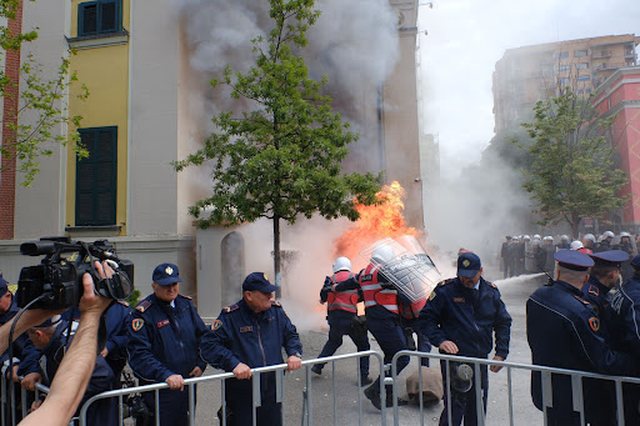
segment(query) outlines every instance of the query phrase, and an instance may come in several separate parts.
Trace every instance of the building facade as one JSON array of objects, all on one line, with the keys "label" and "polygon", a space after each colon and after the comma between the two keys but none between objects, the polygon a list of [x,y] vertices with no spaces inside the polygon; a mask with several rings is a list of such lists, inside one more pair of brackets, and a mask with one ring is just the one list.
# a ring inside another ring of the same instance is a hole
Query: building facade
[{"label": "building facade", "polygon": [[624,207],[616,224],[622,228],[636,233],[640,228],[640,66],[620,68],[612,74],[596,89],[593,99],[593,105],[601,116],[609,117],[613,116],[614,120],[608,136],[611,143],[618,155],[620,168],[625,172],[628,178],[628,183],[623,189],[621,195],[628,197],[628,201]]},{"label": "building facade", "polygon": [[[135,262],[137,285],[145,294],[153,267],[164,260],[181,266],[185,293],[196,295],[196,253],[195,228],[186,208],[207,194],[208,186],[202,184],[203,172],[193,168],[177,174],[171,164],[193,152],[195,142],[206,136],[209,116],[203,122],[192,97],[195,72],[190,65],[184,23],[169,0],[138,2],[130,0],[49,0],[23,3],[22,29],[38,28],[39,40],[23,45],[21,56],[33,54],[42,65],[44,72],[56,70],[61,57],[68,57],[73,71],[78,71],[79,81],[73,84],[65,106],[70,113],[83,116],[78,132],[91,156],[80,161],[68,147],[53,146],[53,156],[40,159],[41,173],[30,188],[21,187],[19,178],[7,187],[0,209],[0,217],[12,216],[13,220],[0,241],[0,268],[11,281],[16,281],[21,267],[33,263],[19,255],[19,244],[26,240],[53,235],[63,235],[85,240],[108,238],[115,243],[121,255]],[[396,69],[387,82],[381,82],[379,96],[369,96],[373,103],[362,107],[374,111],[379,132],[380,169],[387,180],[399,179],[408,193],[407,212],[410,224],[423,227],[418,137],[415,60],[417,0],[391,0],[391,4],[398,13],[399,58]],[[85,87],[89,90],[88,99],[77,98]],[[76,129],[60,128],[59,132],[65,134]],[[4,168],[0,182],[8,183]]]}]

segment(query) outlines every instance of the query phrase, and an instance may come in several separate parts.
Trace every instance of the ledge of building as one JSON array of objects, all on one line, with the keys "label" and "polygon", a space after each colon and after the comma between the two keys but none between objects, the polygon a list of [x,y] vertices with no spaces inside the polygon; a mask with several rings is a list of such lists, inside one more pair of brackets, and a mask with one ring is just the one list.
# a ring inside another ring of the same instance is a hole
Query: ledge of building
[{"label": "ledge of building", "polygon": [[124,29],[118,32],[76,37],[68,38],[70,37],[65,37],[70,47],[70,48],[78,50],[102,47],[127,44],[129,39],[129,35],[128,30]]}]

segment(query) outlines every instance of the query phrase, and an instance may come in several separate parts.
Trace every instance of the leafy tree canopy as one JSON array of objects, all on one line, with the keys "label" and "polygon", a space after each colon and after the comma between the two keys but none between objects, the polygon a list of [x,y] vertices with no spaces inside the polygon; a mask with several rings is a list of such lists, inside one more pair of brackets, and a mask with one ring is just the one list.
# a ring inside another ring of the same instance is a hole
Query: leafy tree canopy
[{"label": "leafy tree canopy", "polygon": [[622,207],[626,200],[618,193],[627,180],[624,172],[615,166],[613,149],[606,137],[606,132],[610,128],[614,117],[599,117],[587,98],[579,97],[569,89],[559,95],[537,103],[534,109],[535,116],[532,122],[523,125],[534,142],[529,149],[531,163],[525,171],[524,189],[530,193],[537,204],[542,224],[555,223],[565,219],[576,236],[580,220],[584,217],[604,218],[614,209]]}]

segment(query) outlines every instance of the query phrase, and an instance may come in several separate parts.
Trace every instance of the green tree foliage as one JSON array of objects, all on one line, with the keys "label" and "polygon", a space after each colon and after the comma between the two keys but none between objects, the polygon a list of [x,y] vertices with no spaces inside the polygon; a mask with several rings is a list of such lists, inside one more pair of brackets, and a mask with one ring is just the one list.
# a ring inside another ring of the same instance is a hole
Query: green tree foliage
[{"label": "green tree foliage", "polygon": [[309,79],[307,66],[299,53],[307,43],[306,32],[319,16],[312,0],[270,0],[270,16],[273,21],[273,28],[267,37],[254,39],[255,64],[245,73],[235,72],[228,65],[221,82],[211,81],[214,87],[221,83],[231,88],[231,97],[247,101],[251,105],[240,114],[222,112],[212,119],[218,130],[208,138],[201,149],[174,165],[178,171],[188,166],[212,162],[212,196],[198,201],[190,210],[200,227],[237,224],[267,218],[273,221],[274,237],[274,269],[278,281],[280,266],[280,219],[293,224],[300,215],[308,218],[317,213],[329,219],[345,216],[354,221],[358,216],[353,203],[373,204],[379,184],[371,174],[341,174],[341,162],[348,153],[347,145],[357,138],[339,113],[333,111],[330,97],[321,93],[324,82]]},{"label": "green tree foliage", "polygon": [[537,203],[542,224],[555,223],[564,220],[571,226],[573,233],[577,236],[579,221],[584,217],[604,218],[614,209],[622,207],[626,200],[618,194],[627,179],[623,171],[615,167],[613,150],[605,135],[611,126],[613,117],[599,117],[588,100],[577,96],[571,91],[565,91],[560,95],[537,103],[534,109],[535,116],[532,122],[523,125],[535,143],[529,148],[531,163],[525,171],[525,180],[524,187]]},{"label": "green tree foliage", "polygon": [[[66,102],[70,85],[78,80],[76,73],[70,71],[68,58],[62,58],[55,74],[45,77],[41,67],[34,56],[30,54],[22,58],[20,70],[20,95],[17,114],[17,124],[7,123],[8,128],[14,136],[10,137],[4,136],[0,148],[0,155],[7,157],[15,157],[18,161],[18,171],[23,175],[22,184],[29,187],[39,172],[39,158],[52,155],[52,147],[56,145],[65,145],[68,141],[82,159],[88,155],[87,151],[79,142],[79,134],[75,131],[67,135],[58,133],[61,126],[78,127],[82,117],[78,115],[68,116]],[[0,26],[0,45],[3,55],[6,51],[19,49],[22,44],[37,40],[37,31],[33,30],[14,35],[6,24]],[[18,0],[0,0],[0,18],[4,18],[5,22],[16,17]],[[7,76],[4,69],[0,69],[0,96],[4,98],[12,96],[10,88],[15,88],[18,83]],[[88,95],[86,87],[82,86],[79,97],[84,100]]]}]

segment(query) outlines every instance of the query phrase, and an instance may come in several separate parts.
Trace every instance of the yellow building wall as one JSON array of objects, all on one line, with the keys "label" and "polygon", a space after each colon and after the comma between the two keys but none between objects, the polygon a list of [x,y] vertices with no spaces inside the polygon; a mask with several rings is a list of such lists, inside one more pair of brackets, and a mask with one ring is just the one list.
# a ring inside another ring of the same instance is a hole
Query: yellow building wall
[{"label": "yellow building wall", "polygon": [[[121,226],[119,235],[126,235],[127,188],[128,105],[129,44],[98,46],[79,49],[70,58],[71,70],[77,72],[78,80],[72,86],[69,98],[69,116],[78,114],[82,116],[80,128],[117,126],[117,191],[116,224]],[[68,149],[66,205],[66,226],[75,226],[76,161],[73,150]],[[71,0],[72,4],[71,29],[70,33],[72,38],[77,36],[77,11],[80,0]],[[129,30],[129,0],[122,0],[122,25],[125,30]],[[89,95],[85,100],[78,99],[83,85],[88,89]]]}]

